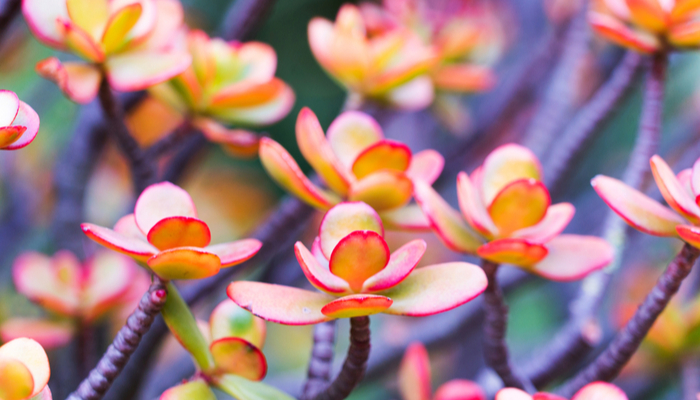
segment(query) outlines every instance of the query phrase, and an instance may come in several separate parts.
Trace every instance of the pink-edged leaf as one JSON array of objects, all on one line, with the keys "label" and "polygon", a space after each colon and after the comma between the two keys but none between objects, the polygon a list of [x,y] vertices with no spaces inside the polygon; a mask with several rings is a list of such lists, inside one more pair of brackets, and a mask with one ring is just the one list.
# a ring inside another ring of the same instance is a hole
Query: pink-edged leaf
[{"label": "pink-edged leaf", "polygon": [[686,223],[686,221],[672,210],[633,188],[629,187],[619,180],[601,175],[597,175],[590,183],[599,195],[608,205],[612,209],[629,224],[640,231],[657,236],[677,236],[676,229],[677,225]]},{"label": "pink-edged leaf", "polygon": [[20,138],[25,131],[27,127],[19,126],[7,126],[3,127],[0,127],[0,149],[6,149]]},{"label": "pink-edged leaf", "polygon": [[289,85],[279,80],[275,80],[278,85],[278,89],[274,97],[261,104],[244,107],[210,108],[209,112],[214,116],[223,121],[233,124],[249,126],[260,126],[269,125],[277,122],[283,118],[289,113],[293,106],[295,101],[295,96],[294,92]]},{"label": "pink-edged leaf", "polygon": [[105,61],[105,55],[104,51],[96,41],[85,31],[70,20],[59,20],[57,23],[65,38],[65,43],[70,50],[82,58],[92,63],[101,63]]},{"label": "pink-edged leaf", "polygon": [[374,231],[368,230],[350,232],[347,236],[342,238],[334,248],[330,258],[329,269],[332,274],[345,280],[349,285],[351,290],[358,293],[362,288],[364,283],[367,279],[381,271],[388,263],[390,255],[389,248],[381,235]]},{"label": "pink-edged leaf", "polygon": [[254,132],[243,129],[230,129],[210,118],[202,117],[197,117],[192,120],[193,126],[200,130],[209,141],[220,144],[226,152],[235,157],[246,158],[252,158],[256,157],[259,151],[259,136]]},{"label": "pink-edged leaf", "polygon": [[430,223],[433,229],[447,247],[453,251],[474,254],[483,241],[467,224],[458,212],[449,206],[432,187],[421,182],[416,182],[414,195],[416,199]]},{"label": "pink-edged leaf", "polygon": [[212,98],[210,104],[211,109],[220,111],[225,109],[248,108],[262,105],[271,101],[282,93],[287,86],[283,81],[277,78],[273,78],[267,81],[258,83],[248,82],[241,82],[237,84],[227,86],[219,90]]},{"label": "pink-edged leaf", "polygon": [[46,319],[34,318],[12,318],[3,322],[0,326],[0,339],[4,343],[15,339],[24,337],[32,339],[36,341],[46,349],[52,349],[65,346],[71,341],[75,332],[74,326],[68,321],[54,321]]},{"label": "pink-edged leaf", "polygon": [[341,114],[332,122],[327,131],[327,138],[335,154],[347,168],[351,167],[356,157],[366,148],[384,138],[383,132],[376,120],[369,115],[365,113],[357,111],[346,111]]},{"label": "pink-edged leaf", "polygon": [[531,178],[539,181],[542,177],[541,166],[539,161],[532,151],[522,146],[514,144],[506,144],[497,148],[488,155],[485,160],[482,168],[483,174],[481,192],[484,204],[488,207],[499,192],[506,186],[512,182],[521,179]]},{"label": "pink-edged leaf", "polygon": [[379,214],[386,229],[393,230],[422,232],[426,231],[430,231],[431,227],[430,222],[418,204],[409,204],[409,205],[396,209],[383,211]]},{"label": "pink-edged leaf", "polygon": [[229,337],[216,340],[209,346],[217,368],[225,373],[238,375],[250,380],[257,381],[262,380],[266,374],[267,370],[267,363],[264,355],[258,348],[247,341],[243,339],[235,337]]},{"label": "pink-edged leaf", "polygon": [[373,315],[387,310],[392,305],[393,301],[389,298],[381,295],[363,294],[355,294],[342,297],[327,304],[321,310],[324,315],[333,318],[348,318]]},{"label": "pink-edged leaf", "polygon": [[162,393],[159,400],[216,400],[216,396],[205,381],[201,379],[196,379],[171,388]]},{"label": "pink-edged leaf", "polygon": [[3,148],[6,150],[16,150],[25,147],[33,141],[37,134],[39,129],[40,121],[38,114],[27,104],[21,101],[20,102],[20,106],[17,115],[12,124],[16,128],[23,128],[23,132],[19,138]]},{"label": "pink-edged leaf", "polygon": [[264,344],[266,335],[266,322],[240,307],[231,300],[227,298],[217,305],[211,314],[209,322],[210,332],[212,341],[227,337],[238,337],[246,340],[258,348],[262,348]]},{"label": "pink-edged leaf", "polygon": [[165,250],[177,247],[205,247],[210,243],[211,235],[209,228],[206,223],[196,218],[183,216],[173,216],[164,218],[159,221],[149,230],[147,238],[150,243],[161,250]]},{"label": "pink-edged leaf", "polygon": [[696,204],[698,204],[698,196],[700,196],[700,157],[694,164],[692,168],[691,183],[692,190],[696,197],[695,198]]},{"label": "pink-edged leaf", "polygon": [[33,378],[34,386],[30,396],[36,395],[42,391],[47,384],[50,376],[50,372],[49,361],[46,353],[39,343],[34,340],[26,338],[19,338],[6,343],[0,347],[0,360],[5,359],[15,359],[23,363],[25,367],[29,370]]},{"label": "pink-edged leaf", "polygon": [[608,400],[627,400],[628,398],[624,392],[614,385],[606,382],[594,382],[585,386],[574,395],[571,400],[597,400],[601,399]]},{"label": "pink-edged leaf", "polygon": [[700,227],[697,227],[689,225],[678,225],[676,228],[677,232],[681,239],[695,247],[700,249]]},{"label": "pink-edged leaf", "polygon": [[66,0],[66,6],[70,20],[95,40],[100,37],[108,21],[110,12],[108,0]]},{"label": "pink-edged leaf", "polygon": [[682,184],[678,180],[673,172],[666,162],[658,155],[654,155],[650,161],[651,168],[654,178],[661,193],[669,206],[686,218],[694,222],[700,222],[700,207],[695,203],[695,199],[688,195]]},{"label": "pink-edged leaf", "polygon": [[344,196],[348,192],[351,178],[348,173],[346,168],[336,156],[329,142],[327,141],[322,128],[315,114],[309,108],[305,107],[300,111],[296,124],[296,138],[301,152],[304,157],[319,174],[330,188]]},{"label": "pink-edged leaf", "polygon": [[647,54],[653,53],[659,49],[660,44],[657,38],[644,32],[631,29],[625,24],[616,18],[602,13],[592,11],[588,13],[588,20],[595,32],[603,36],[607,39],[619,45]]},{"label": "pink-edged leaf", "polygon": [[527,242],[527,240],[514,238],[505,238],[492,241],[481,246],[476,252],[480,257],[496,263],[511,264],[526,267],[531,266],[543,259],[547,255],[548,251],[546,247],[540,244]]},{"label": "pink-edged leaf", "polygon": [[221,265],[219,257],[200,248],[186,247],[180,247],[159,252],[148,260],[147,263],[150,269],[161,278],[166,280],[181,279],[203,279],[214,275],[219,272]]},{"label": "pink-edged leaf", "polygon": [[511,236],[517,238],[525,239],[533,243],[545,243],[562,232],[573,217],[575,212],[574,206],[569,203],[559,203],[549,207],[543,219],[538,224],[515,231]]},{"label": "pink-edged leaf", "polygon": [[435,182],[440,175],[444,167],[444,157],[439,152],[429,149],[413,154],[410,164],[406,172],[407,176],[413,180],[419,180],[431,185]]},{"label": "pink-edged leaf", "polygon": [[204,250],[218,256],[221,261],[221,268],[227,268],[241,263],[250,259],[259,251],[263,244],[258,239],[243,239],[237,241],[207,246]]},{"label": "pink-edged leaf", "polygon": [[14,92],[7,90],[0,90],[0,127],[10,126],[15,119],[18,113],[20,105],[20,101],[18,97]]},{"label": "pink-edged leaf", "polygon": [[692,188],[692,168],[687,168],[677,173],[676,177],[688,196],[694,200],[696,196],[695,195]]},{"label": "pink-edged leaf", "polygon": [[53,399],[51,391],[48,385],[46,386],[45,386],[43,390],[36,395],[29,399],[32,400],[51,400]]},{"label": "pink-edged leaf", "polygon": [[166,81],[183,72],[191,63],[191,56],[186,53],[177,51],[163,52],[132,52],[111,56],[106,60],[105,65],[110,86],[116,90],[128,92],[142,90],[159,83]]},{"label": "pink-edged leaf", "polygon": [[326,258],[330,260],[333,251],[337,244],[345,237],[352,232],[357,231],[373,231],[382,236],[384,235],[384,229],[380,218],[376,211],[368,205],[362,202],[343,202],[330,209],[324,216],[319,228],[319,243],[322,251]]},{"label": "pink-edged leaf", "polygon": [[404,245],[392,253],[385,268],[380,271],[366,280],[362,287],[362,292],[375,292],[385,290],[395,286],[405,279],[414,269],[426,251],[427,246],[424,240],[420,239],[416,239]]},{"label": "pink-edged leaf", "polygon": [[57,22],[60,19],[66,21],[69,17],[65,1],[56,1],[48,2],[41,0],[22,0],[22,11],[25,19],[30,29],[40,42],[48,46],[60,49],[65,49],[65,39],[62,30],[59,29]]},{"label": "pink-edged leaf", "polygon": [[569,400],[554,394],[543,392],[536,392],[532,397],[533,400]]},{"label": "pink-edged leaf", "polygon": [[259,153],[260,159],[265,169],[272,178],[283,188],[313,207],[326,210],[336,204],[339,200],[336,196],[321,189],[312,183],[303,173],[298,165],[287,151],[278,143],[271,139],[261,137]]},{"label": "pink-edged leaf", "polygon": [[403,172],[389,169],[385,169],[373,173],[365,177],[352,185],[348,198],[350,201],[364,201],[375,209],[380,211],[397,208],[406,205],[410,200],[413,193],[413,183]]},{"label": "pink-edged leaf", "polygon": [[136,277],[137,271],[136,266],[131,259],[120,254],[106,251],[100,251],[86,262],[87,273],[84,277],[81,298],[82,317],[88,322],[98,318],[122,301],[127,294]]},{"label": "pink-edged leaf", "polygon": [[532,267],[530,271],[551,280],[560,281],[568,281],[581,279],[593,271],[603,268],[611,262],[614,256],[614,249],[604,240],[597,237],[566,234],[562,234],[545,243],[548,253],[546,257]]},{"label": "pink-edged leaf", "polygon": [[460,379],[454,379],[440,386],[436,392],[433,400],[487,400],[486,394],[480,386],[476,383],[468,380]]},{"label": "pink-edged leaf", "polygon": [[34,382],[31,371],[19,360],[11,358],[0,358],[0,395],[3,400],[24,400],[29,398],[32,394],[34,386]]},{"label": "pink-edged leaf", "polygon": [[491,237],[497,233],[498,229],[492,220],[483,203],[483,201],[472,180],[465,172],[459,172],[457,180],[457,191],[459,206],[462,214],[473,228],[486,237]]},{"label": "pink-edged leaf", "polygon": [[70,100],[80,104],[86,104],[94,99],[97,95],[102,76],[100,70],[94,65],[76,62],[67,62],[63,63],[55,57],[51,57],[37,63],[35,69],[38,74],[44,78],[53,81]]},{"label": "pink-edged leaf", "polygon": [[495,196],[488,209],[491,219],[498,229],[499,236],[508,236],[515,231],[524,228],[530,227],[540,222],[544,217],[551,203],[551,199],[548,191],[543,183],[532,178],[515,180],[507,185]]},{"label": "pink-edged leaf", "polygon": [[322,251],[320,243],[320,238],[317,236],[312,244],[311,251],[312,254],[315,258],[319,264],[321,266],[326,269],[329,269],[329,260],[325,256]]},{"label": "pink-edged leaf", "polygon": [[143,263],[159,251],[153,246],[149,243],[143,240],[131,236],[127,236],[110,229],[87,223],[82,223],[81,228],[86,236],[98,243],[108,248],[130,256]]},{"label": "pink-edged leaf", "polygon": [[139,1],[119,8],[112,12],[104,28],[101,38],[102,45],[105,49],[106,53],[113,53],[119,50],[122,46],[126,45],[127,36],[132,29],[137,24],[143,13],[145,7]]},{"label": "pink-edged leaf", "polygon": [[289,325],[304,325],[320,323],[332,319],[322,314],[321,309],[335,298],[324,293],[313,292],[285,286],[256,282],[239,281],[231,283],[228,287],[227,294],[236,304],[263,319],[273,322]]},{"label": "pink-edged leaf", "polygon": [[494,400],[533,400],[533,397],[526,392],[519,389],[513,388],[505,388],[498,391],[496,395]]},{"label": "pink-edged leaf", "polygon": [[433,103],[435,96],[435,89],[431,79],[427,76],[419,76],[403,84],[392,89],[384,94],[385,101],[389,102],[395,109],[412,112],[419,111],[428,107]]},{"label": "pink-edged leaf", "polygon": [[141,239],[145,242],[147,242],[147,237],[137,226],[134,214],[132,213],[120,218],[114,226],[113,230],[116,232],[129,237]]},{"label": "pink-edged leaf", "polygon": [[488,284],[485,274],[478,266],[464,262],[448,263],[433,265],[416,269],[398,285],[380,293],[394,300],[392,306],[385,312],[390,314],[412,316],[425,316],[444,312],[459,306],[471,300],[483,292]]},{"label": "pink-edged leaf", "polygon": [[330,270],[321,266],[316,258],[300,241],[295,244],[295,254],[305,276],[313,286],[320,290],[333,295],[342,294],[350,293],[350,287],[346,281],[330,272]]},{"label": "pink-edged leaf", "polygon": [[50,310],[65,316],[74,317],[78,316],[80,304],[81,276],[81,269],[79,260],[71,253],[67,251],[57,253],[53,258],[34,252],[27,252],[16,258],[12,267],[13,278],[17,291],[32,301]]},{"label": "pink-edged leaf", "polygon": [[134,210],[135,221],[141,231],[146,235],[160,220],[170,217],[179,216],[196,218],[197,214],[195,206],[189,194],[183,189],[169,182],[161,182],[147,187],[137,199]]},{"label": "pink-edged leaf", "polygon": [[431,386],[431,374],[428,353],[424,346],[419,342],[414,342],[409,345],[405,352],[398,371],[398,379],[399,391],[404,400],[430,400],[432,391]]},{"label": "pink-edged leaf", "polygon": [[403,143],[391,140],[382,140],[367,147],[358,154],[352,165],[352,171],[357,179],[361,179],[375,172],[382,170],[391,170],[403,172],[406,171],[411,163],[412,153],[409,147]]}]

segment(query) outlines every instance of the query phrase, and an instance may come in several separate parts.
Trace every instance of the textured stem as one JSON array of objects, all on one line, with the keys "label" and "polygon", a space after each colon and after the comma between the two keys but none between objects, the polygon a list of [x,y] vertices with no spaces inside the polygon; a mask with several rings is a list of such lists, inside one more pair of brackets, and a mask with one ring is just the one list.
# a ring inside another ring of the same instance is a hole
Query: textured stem
[{"label": "textured stem", "polygon": [[80,385],[76,391],[69,396],[67,400],[97,400],[101,399],[119,374],[139,344],[143,335],[147,332],[165,302],[167,292],[164,284],[159,278],[155,277],[149,289],[143,296],[137,308],[129,317],[126,323],[117,334],[113,342],[109,347],[97,365]]},{"label": "textured stem", "polygon": [[350,319],[351,326],[350,333],[350,346],[344,363],[340,372],[333,382],[321,392],[312,397],[313,400],[342,400],[348,397],[364,376],[370,352],[370,330],[369,326],[370,322],[369,317],[364,316],[360,317],[354,317]]},{"label": "textured stem", "polygon": [[3,38],[8,28],[16,16],[20,13],[22,0],[4,0],[0,2],[0,41]]},{"label": "textured stem", "polygon": [[555,147],[550,153],[546,160],[543,170],[548,172],[545,176],[545,183],[547,187],[552,188],[557,184],[563,175],[571,166],[572,162],[582,149],[584,145],[599,129],[612,113],[616,107],[630,90],[642,62],[642,56],[633,51],[628,51],[609,78],[575,116],[572,121],[563,132]]},{"label": "textured stem", "polygon": [[336,320],[315,324],[313,334],[313,344],[311,356],[308,366],[307,377],[302,394],[302,399],[306,399],[311,398],[325,388],[330,380],[334,352]]},{"label": "textured stem", "polygon": [[127,160],[130,168],[136,193],[140,194],[149,184],[153,183],[156,177],[155,164],[151,162],[129,131],[124,119],[124,111],[121,105],[113,94],[108,82],[106,78],[103,78],[99,90],[99,99],[106,119],[109,124],[109,130],[116,141],[120,149]]},{"label": "textured stem", "polygon": [[587,384],[594,381],[610,381],[616,377],[635,352],[654,323],[679,288],[683,280],[690,272],[694,263],[700,254],[699,250],[685,243],[681,251],[668,266],[657,282],[655,286],[637,310],[632,318],[616,336],[604,352],[597,357],[591,364],[562,388],[561,392],[567,398]]},{"label": "textured stem", "polygon": [[485,313],[484,332],[484,357],[486,362],[499,376],[506,387],[514,387],[535,393],[531,383],[518,375],[510,361],[508,348],[505,340],[507,328],[508,307],[505,303],[502,291],[498,284],[496,276],[499,265],[482,259],[482,267],[488,279],[488,284],[484,294],[484,309]]}]

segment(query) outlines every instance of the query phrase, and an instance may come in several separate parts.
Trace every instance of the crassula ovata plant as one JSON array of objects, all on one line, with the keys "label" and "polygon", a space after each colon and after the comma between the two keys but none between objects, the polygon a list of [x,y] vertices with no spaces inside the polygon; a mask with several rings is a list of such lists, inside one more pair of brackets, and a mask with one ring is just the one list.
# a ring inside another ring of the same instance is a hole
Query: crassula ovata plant
[{"label": "crassula ovata plant", "polygon": [[0,394],[3,400],[52,400],[51,390],[47,386],[51,372],[47,355],[41,345],[35,341],[27,338],[19,338],[10,341],[0,346]]},{"label": "crassula ovata plant", "polygon": [[396,229],[419,230],[428,228],[428,223],[418,208],[408,204],[413,195],[414,182],[420,181],[431,184],[439,177],[444,165],[444,157],[434,150],[425,150],[414,154],[407,145],[384,137],[381,127],[370,115],[356,111],[347,111],[338,116],[329,127],[325,135],[316,115],[309,108],[303,108],[297,118],[296,131],[297,142],[303,155],[323,180],[328,190],[321,188],[306,177],[292,157],[280,144],[269,138],[263,138],[261,142],[260,157],[262,164],[273,179],[284,188],[305,202],[321,210],[326,210],[343,200],[366,202],[377,211],[386,225]]},{"label": "crassula ovata plant", "polygon": [[[603,382],[594,382],[587,385],[577,392],[570,400],[629,400],[624,392],[617,387],[611,384]],[[499,391],[496,396],[495,400],[567,400],[566,398],[556,395],[548,393],[540,392],[531,395],[521,390],[512,388],[506,388]]]},{"label": "crassula ovata plant", "polygon": [[40,122],[39,117],[35,111],[27,104],[19,99],[15,92],[7,90],[0,90],[0,149],[5,150],[15,150],[23,148],[32,142],[38,133]]}]

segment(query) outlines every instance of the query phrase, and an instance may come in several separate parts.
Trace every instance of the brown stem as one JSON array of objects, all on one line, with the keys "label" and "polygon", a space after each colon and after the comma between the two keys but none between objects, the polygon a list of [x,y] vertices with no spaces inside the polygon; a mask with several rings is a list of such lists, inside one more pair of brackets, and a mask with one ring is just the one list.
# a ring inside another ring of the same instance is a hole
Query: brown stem
[{"label": "brown stem", "polygon": [[155,164],[149,160],[144,152],[129,131],[124,119],[124,112],[122,107],[112,92],[107,79],[103,77],[99,90],[99,99],[106,119],[109,124],[109,130],[128,162],[133,180],[136,193],[139,194],[149,185],[154,182],[156,177]]},{"label": "brown stem", "polygon": [[307,377],[302,394],[302,399],[306,399],[311,398],[325,388],[330,380],[334,352],[336,321],[332,320],[314,325],[313,340],[313,344],[311,356],[308,366]]},{"label": "brown stem", "polygon": [[637,310],[632,318],[616,336],[604,352],[597,357],[594,362],[581,372],[562,388],[561,393],[568,398],[585,385],[594,381],[610,381],[615,378],[637,349],[657,318],[678,290],[683,280],[690,272],[695,261],[700,255],[700,251],[686,243],[681,251],[673,260],[661,276],[654,287]]},{"label": "brown stem", "polygon": [[159,312],[165,302],[167,292],[163,281],[154,276],[154,280],[149,289],[143,296],[137,308],[129,317],[126,323],[117,334],[114,340],[96,366],[83,381],[75,392],[70,395],[67,400],[97,400],[101,399],[119,374],[139,344],[143,335],[148,331],[155,317]]},{"label": "brown stem", "polygon": [[350,333],[350,346],[344,363],[340,372],[333,382],[325,389],[311,398],[314,400],[342,400],[348,397],[364,376],[370,352],[370,321],[368,316],[354,317],[350,319],[351,326]]},{"label": "brown stem", "polygon": [[507,328],[508,307],[505,303],[502,291],[498,284],[496,276],[499,265],[486,260],[482,260],[482,267],[488,279],[488,284],[484,294],[484,309],[485,313],[484,332],[484,355],[486,363],[498,374],[506,387],[514,387],[534,393],[534,388],[530,382],[519,376],[510,360],[508,348],[505,340]]}]

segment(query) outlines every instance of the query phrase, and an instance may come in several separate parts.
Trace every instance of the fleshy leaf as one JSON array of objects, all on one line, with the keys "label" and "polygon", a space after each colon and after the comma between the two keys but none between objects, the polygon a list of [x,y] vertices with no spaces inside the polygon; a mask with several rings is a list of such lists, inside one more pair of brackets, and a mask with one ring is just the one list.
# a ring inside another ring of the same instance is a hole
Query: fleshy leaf
[{"label": "fleshy leaf", "polygon": [[6,126],[4,127],[0,127],[0,149],[6,149],[20,138],[24,132],[25,132],[26,128],[22,126]]},{"label": "fleshy leaf", "polygon": [[107,23],[101,38],[101,42],[107,54],[112,53],[120,49],[121,46],[125,44],[125,40],[129,32],[138,22],[142,14],[143,6],[138,1],[121,8],[111,15]]},{"label": "fleshy leaf", "polygon": [[539,161],[532,151],[522,146],[514,144],[507,144],[499,147],[489,154],[485,160],[482,169],[483,173],[482,194],[484,203],[488,208],[492,201],[503,188],[512,182],[519,179],[531,178],[537,180],[541,180],[541,167]]},{"label": "fleshy leaf", "polygon": [[19,360],[12,358],[0,358],[0,397],[4,400],[24,400],[31,396],[34,388],[34,381],[30,370]]},{"label": "fleshy leaf", "polygon": [[0,90],[0,127],[10,126],[16,117],[19,110],[20,105],[20,101],[18,97],[14,92],[7,90]]},{"label": "fleshy leaf", "polygon": [[16,117],[13,123],[13,127],[18,128],[24,127],[24,131],[20,137],[12,143],[3,148],[7,150],[14,150],[22,148],[26,146],[32,142],[38,133],[40,122],[38,114],[27,104],[20,100],[20,106]]},{"label": "fleshy leaf", "polygon": [[33,396],[41,392],[47,384],[50,376],[50,372],[49,361],[46,353],[39,343],[31,339],[23,338],[19,338],[6,343],[0,347],[0,360],[5,359],[15,359],[20,361],[30,372],[33,379],[34,387],[30,396]]},{"label": "fleshy leaf", "polygon": [[291,325],[307,325],[327,321],[331,319],[321,313],[321,309],[335,298],[324,293],[319,293],[285,286],[256,282],[239,281],[231,283],[227,290],[228,296],[239,306],[268,321]]},{"label": "fleshy leaf", "polygon": [[658,50],[660,46],[659,41],[652,35],[631,29],[626,25],[614,17],[597,12],[589,12],[588,16],[588,20],[594,30],[607,39],[622,46],[647,54],[652,53]]},{"label": "fleshy leaf", "polygon": [[267,369],[267,362],[262,352],[255,346],[243,339],[234,337],[228,337],[214,341],[210,346],[210,350],[213,356],[216,367],[226,373],[238,375],[250,380],[257,381],[261,380],[266,375]]},{"label": "fleshy leaf", "polygon": [[107,0],[66,0],[66,5],[70,19],[74,23],[80,28],[90,35],[94,39],[100,37],[109,17],[109,4]]},{"label": "fleshy leaf", "polygon": [[544,217],[551,202],[550,195],[542,182],[532,179],[522,179],[514,181],[506,186],[496,195],[488,208],[489,215],[494,223],[498,228],[498,234],[503,237],[508,236],[514,231],[532,226],[540,222]]},{"label": "fleshy leaf", "polygon": [[309,108],[305,107],[300,111],[296,124],[296,136],[298,145],[303,156],[316,171],[321,175],[328,186],[336,192],[342,195],[347,194],[350,185],[345,166],[341,164],[340,160],[337,158],[325,136],[322,128],[315,114]]},{"label": "fleshy leaf", "polygon": [[32,301],[50,310],[65,316],[77,316],[80,305],[80,263],[70,252],[58,253],[53,259],[39,253],[29,252],[21,255],[15,259],[12,270],[14,282],[18,292],[22,294]]},{"label": "fleshy leaf", "polygon": [[664,198],[670,207],[686,218],[693,222],[700,222],[700,207],[695,203],[695,199],[690,197],[671,169],[661,157],[654,155],[650,161],[652,173],[659,189]]},{"label": "fleshy leaf", "polygon": [[471,381],[462,379],[454,379],[442,385],[436,392],[433,400],[485,400],[487,399],[486,395],[479,385]]},{"label": "fleshy leaf", "polygon": [[496,395],[494,400],[533,400],[533,397],[526,392],[519,389],[513,388],[505,388],[498,391]]},{"label": "fleshy leaf", "polygon": [[566,234],[562,234],[545,243],[548,253],[546,257],[532,267],[531,271],[548,279],[559,281],[568,281],[581,279],[590,273],[607,265],[611,262],[614,256],[614,249],[604,240],[597,237]]},{"label": "fleshy leaf", "polygon": [[220,258],[214,254],[199,248],[187,247],[180,247],[159,252],[147,261],[149,268],[157,275],[163,279],[167,280],[178,279],[201,279],[212,276],[218,273],[221,267]]},{"label": "fleshy leaf", "polygon": [[571,400],[596,400],[600,399],[611,400],[627,400],[628,398],[624,392],[616,386],[606,382],[594,382],[585,386],[574,395]]},{"label": "fleshy leaf", "polygon": [[413,183],[403,172],[390,170],[382,170],[366,176],[352,186],[349,196],[349,200],[354,201],[363,201],[379,211],[397,208],[407,204],[410,200],[413,193]]},{"label": "fleshy leaf", "polygon": [[479,92],[491,89],[496,83],[496,75],[487,67],[465,63],[463,64],[447,65],[439,67],[432,75],[433,82],[437,89],[460,92]]},{"label": "fleshy leaf", "polygon": [[382,170],[391,170],[403,172],[407,170],[411,162],[412,153],[408,146],[402,143],[390,140],[382,140],[367,147],[358,154],[353,163],[352,167],[352,171],[357,179],[362,179],[375,172]]},{"label": "fleshy leaf", "polygon": [[511,264],[521,266],[531,266],[543,259],[547,255],[548,251],[546,247],[540,244],[532,243],[522,239],[512,238],[505,238],[492,241],[481,246],[476,252],[480,257],[496,263]]},{"label": "fleshy leaf", "polygon": [[345,237],[353,231],[373,231],[382,236],[384,235],[384,230],[380,219],[377,213],[373,208],[366,204],[361,202],[343,202],[330,209],[324,216],[319,228],[319,234],[321,250],[327,259],[330,259],[333,251],[337,244]]},{"label": "fleshy leaf", "polygon": [[241,263],[250,259],[259,251],[263,244],[258,239],[243,239],[237,241],[208,246],[204,250],[219,256],[221,263],[221,268],[227,268]]},{"label": "fleshy leaf", "polygon": [[112,88],[119,91],[138,91],[168,80],[181,73],[191,64],[191,55],[178,51],[160,52],[145,52],[131,52],[109,57],[106,61],[107,77]]},{"label": "fleshy leaf", "polygon": [[424,346],[419,342],[414,342],[407,348],[399,368],[398,375],[399,392],[401,393],[403,400],[431,400],[431,377],[429,359],[428,354]]},{"label": "fleshy leaf", "polygon": [[210,318],[210,326],[211,336],[214,341],[226,337],[238,337],[246,340],[258,348],[262,348],[265,342],[266,330],[266,325],[265,321],[253,315],[248,311],[238,306],[231,299],[224,299],[212,312]]},{"label": "fleshy leaf", "polygon": [[691,187],[693,192],[696,196],[696,205],[698,202],[698,197],[697,197],[700,193],[700,158],[694,164],[692,169],[691,182]]},{"label": "fleshy leaf", "polygon": [[471,300],[483,292],[488,284],[485,274],[478,266],[464,262],[448,263],[433,265],[416,269],[398,285],[380,293],[394,300],[393,304],[385,313],[410,316],[427,316],[450,310]]},{"label": "fleshy leaf", "polygon": [[196,218],[181,216],[173,216],[164,218],[157,222],[149,231],[147,237],[149,242],[160,250],[165,250],[180,247],[205,247],[210,243],[211,235],[209,228],[206,223]]},{"label": "fleshy leaf", "polygon": [[319,188],[310,181],[303,173],[298,165],[287,151],[279,144],[271,139],[266,138],[262,138],[260,142],[259,156],[262,163],[268,173],[280,186],[305,202],[316,208],[327,210],[339,201],[337,197]]},{"label": "fleshy leaf", "polygon": [[220,144],[224,150],[235,157],[244,158],[253,158],[257,156],[259,151],[259,136],[249,130],[241,129],[229,129],[212,119],[203,117],[198,117],[193,119],[192,124],[200,130],[209,141]]},{"label": "fleshy leaf", "polygon": [[444,157],[439,152],[429,149],[413,154],[410,164],[406,172],[407,176],[413,180],[419,180],[431,185],[435,182],[440,175],[444,167]]},{"label": "fleshy leaf", "polygon": [[136,224],[145,235],[161,220],[170,217],[179,216],[196,218],[197,214],[195,206],[189,194],[183,189],[169,182],[161,182],[147,187],[141,194],[135,203],[134,213]]},{"label": "fleshy leaf", "polygon": [[205,381],[200,379],[197,379],[171,388],[167,390],[160,396],[159,400],[216,400],[216,397]]},{"label": "fleshy leaf", "polygon": [[416,239],[404,245],[391,254],[390,258],[386,267],[366,280],[362,287],[362,292],[373,292],[385,290],[397,285],[411,273],[422,257],[426,250],[427,246],[424,240],[420,239]]},{"label": "fleshy leaf", "polygon": [[87,223],[82,223],[81,228],[86,236],[98,243],[108,248],[130,256],[140,261],[145,262],[159,250],[144,240],[122,234],[110,229]]},{"label": "fleshy leaf", "polygon": [[390,230],[411,231],[430,231],[431,227],[429,221],[418,204],[408,204],[410,205],[395,209],[383,211],[379,214],[385,227]]},{"label": "fleshy leaf", "polygon": [[415,186],[415,197],[429,221],[433,229],[447,247],[454,251],[474,254],[479,246],[483,243],[481,238],[468,226],[459,213],[448,205],[433,188],[421,182],[417,182]]},{"label": "fleshy leaf", "polygon": [[101,251],[87,261],[86,265],[88,273],[84,278],[81,296],[82,317],[88,322],[100,317],[125,295],[134,282],[136,267],[129,258],[113,252]]},{"label": "fleshy leaf", "polygon": [[575,212],[574,206],[569,203],[559,203],[549,207],[543,219],[536,225],[521,229],[513,232],[511,236],[517,238],[525,239],[533,243],[538,243],[542,244],[547,242],[562,232],[573,217]]},{"label": "fleshy leaf", "polygon": [[305,275],[311,284],[318,289],[332,295],[350,293],[350,287],[346,281],[330,272],[330,270],[321,266],[316,258],[311,253],[300,241],[295,244],[295,255]]},{"label": "fleshy leaf", "polygon": [[367,147],[383,139],[384,137],[382,130],[378,123],[369,115],[365,113],[357,111],[346,111],[341,114],[332,122],[327,131],[327,138],[334,152],[341,162],[349,168],[351,167],[356,157]]},{"label": "fleshy leaf", "polygon": [[412,112],[419,111],[428,107],[434,101],[435,93],[434,87],[431,79],[427,76],[419,76],[411,80],[386,92],[384,96],[389,103],[394,107],[400,110]]},{"label": "fleshy leaf", "polygon": [[653,199],[615,179],[598,174],[591,182],[592,186],[603,200],[621,217],[629,224],[635,228],[649,234],[657,236],[677,236],[676,226],[687,222],[672,210],[662,205]]},{"label": "fleshy leaf", "polygon": [[469,176],[464,172],[459,172],[457,180],[457,192],[460,210],[462,214],[472,227],[486,237],[490,237],[496,234],[498,229],[492,220],[478,192]]},{"label": "fleshy leaf", "polygon": [[48,3],[42,0],[24,0],[22,3],[22,9],[24,17],[30,29],[43,44],[59,49],[65,49],[65,39],[62,31],[57,24],[57,19],[67,20],[69,17],[65,1],[53,1]]},{"label": "fleshy leaf", "polygon": [[676,229],[681,239],[695,247],[700,249],[700,227],[690,226],[692,225],[677,225]]},{"label": "fleshy leaf", "polygon": [[45,319],[23,318],[12,318],[3,322],[0,326],[0,340],[6,342],[23,337],[30,338],[37,341],[43,347],[47,349],[62,347],[68,344],[72,338],[75,330],[71,323],[67,321],[53,321]]},{"label": "fleshy leaf", "polygon": [[341,239],[335,247],[330,258],[329,269],[332,274],[345,280],[349,284],[351,291],[358,292],[362,289],[364,281],[379,272],[386,266],[390,256],[389,248],[381,235],[371,230],[365,231],[354,231]]},{"label": "fleshy leaf", "polygon": [[80,104],[85,104],[93,100],[97,95],[99,88],[100,81],[102,77],[99,69],[93,65],[75,62],[68,62],[62,63],[55,57],[51,57],[37,63],[35,68],[38,74],[44,78],[55,82],[64,94],[70,99]]},{"label": "fleshy leaf", "polygon": [[261,382],[252,381],[235,375],[227,374],[216,379],[216,386],[223,391],[239,400],[294,400],[294,398],[272,387]]},{"label": "fleshy leaf", "polygon": [[360,316],[364,316],[373,315],[385,311],[392,305],[393,301],[389,298],[381,295],[361,294],[355,294],[342,297],[327,304],[322,309],[322,313],[327,316],[333,318],[350,318]]},{"label": "fleshy leaf", "polygon": [[223,108],[214,108],[210,109],[210,113],[214,116],[222,120],[233,124],[251,126],[256,126],[269,125],[277,122],[286,116],[294,105],[295,99],[295,95],[290,86],[282,82],[277,95],[265,103],[249,107]]}]

